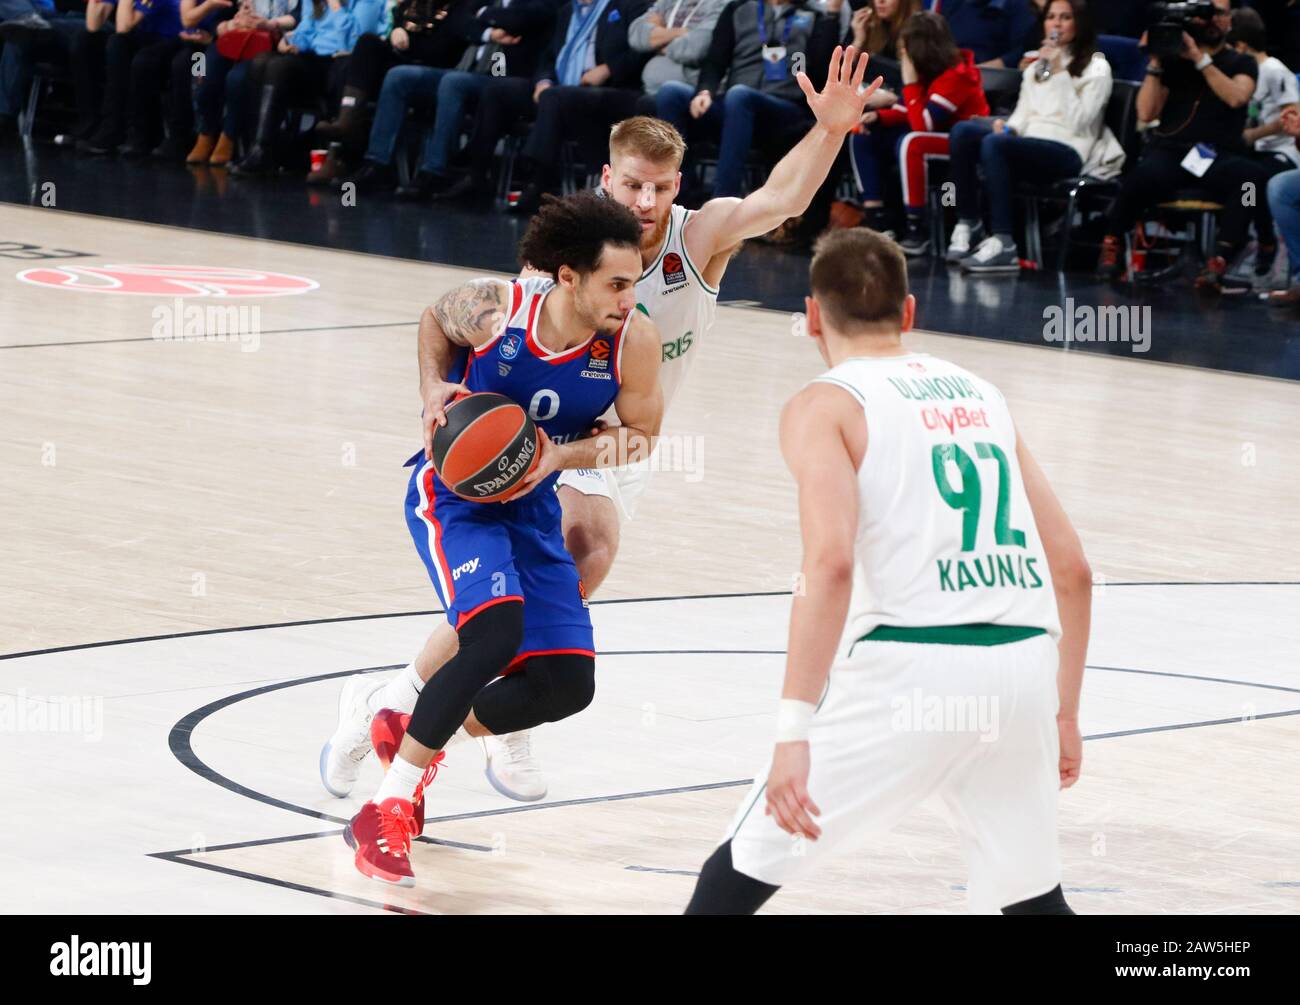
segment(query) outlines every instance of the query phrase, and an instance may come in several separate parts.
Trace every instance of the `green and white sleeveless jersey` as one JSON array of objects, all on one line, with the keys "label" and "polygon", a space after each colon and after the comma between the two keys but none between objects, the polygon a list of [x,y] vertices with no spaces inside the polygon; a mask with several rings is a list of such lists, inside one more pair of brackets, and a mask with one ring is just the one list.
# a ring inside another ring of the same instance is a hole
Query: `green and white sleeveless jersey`
[{"label": "green and white sleeveless jersey", "polygon": [[915,352],[907,356],[850,358],[815,380],[844,388],[862,403],[867,425],[868,447],[858,474],[858,519],[853,586],[844,642],[847,647],[879,626],[920,627],[985,624],[1040,628],[1059,638],[1059,617],[1044,551],[1024,489],[1016,451],[1016,434],[1004,397],[993,384],[949,362]]},{"label": "green and white sleeveless jersey", "polygon": [[671,208],[669,223],[663,245],[653,264],[645,270],[636,285],[638,304],[656,324],[662,340],[662,361],[660,376],[666,411],[684,380],[688,369],[698,355],[701,340],[714,321],[718,291],[704,283],[699,270],[708,263],[693,263],[686,251],[682,232],[693,212],[675,204]]}]

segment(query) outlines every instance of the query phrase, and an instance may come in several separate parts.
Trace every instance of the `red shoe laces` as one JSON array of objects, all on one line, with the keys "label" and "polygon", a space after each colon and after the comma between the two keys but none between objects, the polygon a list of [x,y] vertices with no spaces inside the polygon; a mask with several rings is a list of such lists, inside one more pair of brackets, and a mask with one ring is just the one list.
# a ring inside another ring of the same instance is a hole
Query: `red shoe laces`
[{"label": "red shoe laces", "polygon": [[389,855],[405,856],[409,854],[413,818],[401,813],[381,812],[379,824],[379,838],[386,840]]},{"label": "red shoe laces", "polygon": [[439,752],[426,768],[420,782],[417,786],[412,799],[413,805],[418,805],[422,800],[425,787],[431,783],[436,776],[439,766],[445,758],[445,750]]}]

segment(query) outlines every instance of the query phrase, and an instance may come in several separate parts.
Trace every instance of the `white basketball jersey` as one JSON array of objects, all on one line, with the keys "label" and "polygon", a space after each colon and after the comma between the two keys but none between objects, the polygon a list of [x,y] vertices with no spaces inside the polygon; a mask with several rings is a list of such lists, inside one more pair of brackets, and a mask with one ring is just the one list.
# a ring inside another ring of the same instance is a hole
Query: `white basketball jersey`
[{"label": "white basketball jersey", "polygon": [[1045,629],[1055,638],[1060,634],[1057,606],[1043,548],[1024,489],[1016,451],[1016,433],[1004,398],[993,384],[953,364],[923,353],[897,357],[849,359],[815,380],[845,388],[861,402],[866,417],[868,446],[858,474],[859,513],[853,586],[844,642],[847,647],[879,626],[930,627],[984,623]]},{"label": "white basketball jersey", "polygon": [[666,411],[685,378],[687,370],[698,355],[700,341],[714,321],[718,291],[704,283],[699,270],[708,263],[693,263],[686,252],[683,231],[693,212],[675,204],[671,208],[670,218],[664,242],[654,263],[644,271],[636,286],[638,303],[658,328],[662,341],[662,361],[660,376]]}]

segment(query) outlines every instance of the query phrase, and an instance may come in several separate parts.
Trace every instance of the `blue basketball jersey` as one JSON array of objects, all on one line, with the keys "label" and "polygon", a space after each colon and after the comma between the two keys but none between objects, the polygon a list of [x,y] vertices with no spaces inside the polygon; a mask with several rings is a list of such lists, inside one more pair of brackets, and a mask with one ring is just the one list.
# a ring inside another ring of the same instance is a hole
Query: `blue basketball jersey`
[{"label": "blue basketball jersey", "polygon": [[614,335],[594,335],[580,345],[558,353],[542,345],[536,336],[542,303],[556,285],[550,278],[531,277],[512,280],[509,314],[505,328],[491,340],[469,351],[452,369],[446,380],[463,383],[473,391],[500,393],[519,403],[554,442],[562,442],[585,436],[595,422],[612,404],[619,393],[621,352],[631,313]]}]

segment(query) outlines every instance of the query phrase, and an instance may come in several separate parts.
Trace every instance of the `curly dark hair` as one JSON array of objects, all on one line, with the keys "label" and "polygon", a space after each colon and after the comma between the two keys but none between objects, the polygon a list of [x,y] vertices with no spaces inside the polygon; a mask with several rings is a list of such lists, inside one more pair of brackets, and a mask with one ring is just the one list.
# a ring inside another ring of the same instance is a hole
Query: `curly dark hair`
[{"label": "curly dark hair", "polygon": [[522,264],[555,276],[562,265],[567,265],[580,275],[589,275],[599,267],[605,245],[625,246],[639,251],[641,228],[636,216],[627,208],[612,199],[602,198],[589,191],[562,198],[545,196],[541,207],[531,220],[519,246],[519,257]]}]

